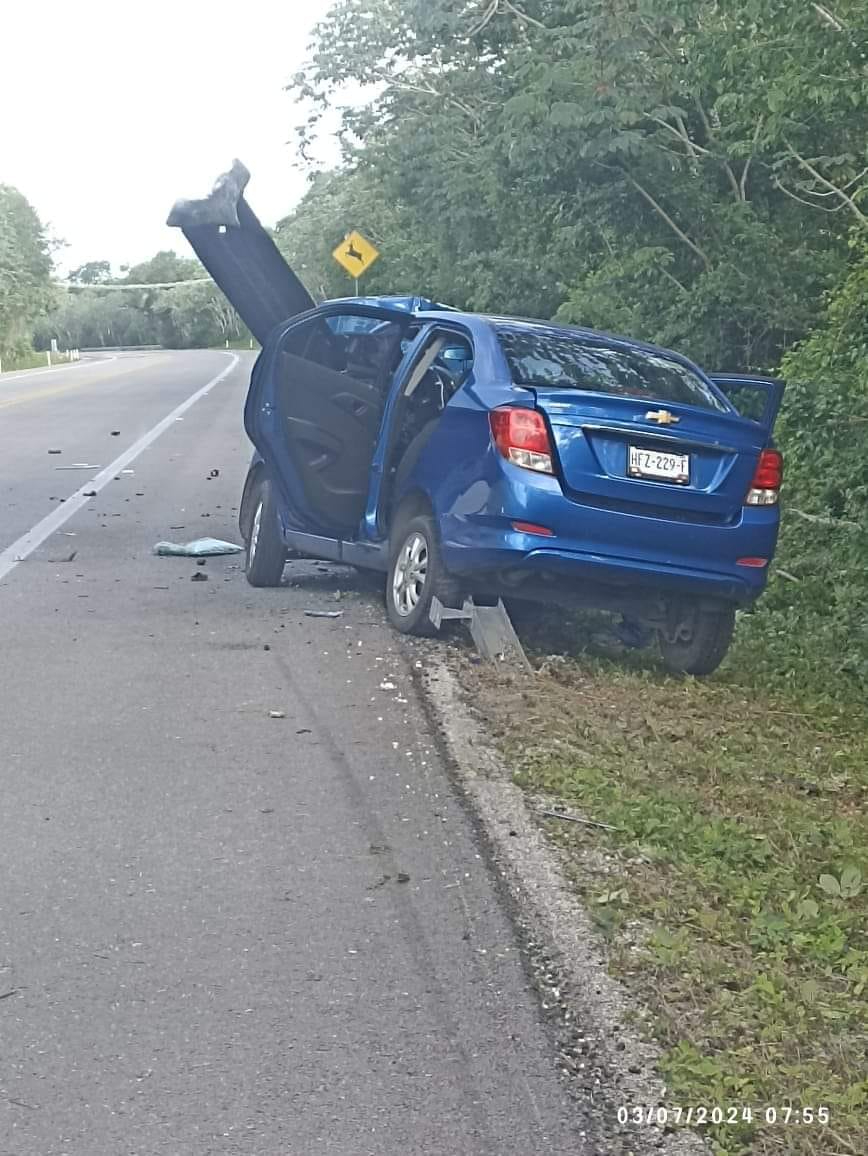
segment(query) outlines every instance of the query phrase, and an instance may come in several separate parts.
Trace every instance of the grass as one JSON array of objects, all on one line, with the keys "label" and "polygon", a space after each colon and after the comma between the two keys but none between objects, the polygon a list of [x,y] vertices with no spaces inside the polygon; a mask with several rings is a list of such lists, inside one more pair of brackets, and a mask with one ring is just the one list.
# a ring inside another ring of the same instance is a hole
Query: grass
[{"label": "grass", "polygon": [[[530,794],[617,829],[609,831],[553,820],[546,827],[566,853],[570,877],[608,942],[611,968],[651,1010],[673,1105],[753,1105],[761,1118],[706,1130],[719,1155],[868,1153],[868,790],[868,723],[860,695],[832,702],[782,684],[776,693],[756,687],[751,658],[756,642],[748,626],[719,678],[703,682],[666,677],[651,660],[624,653],[608,660],[599,618],[576,619],[571,654],[545,659],[556,637],[563,652],[563,618],[525,635],[542,666],[534,679],[509,679],[479,667],[466,668],[465,678],[521,784]],[[829,1108],[830,1125],[767,1125],[760,1116],[766,1106]],[[601,849],[615,858],[601,875]]]},{"label": "grass", "polygon": [[[215,349],[224,349],[228,348],[237,351],[249,351],[251,348],[249,337],[242,339],[237,339],[229,342],[228,347],[225,342],[212,346]],[[252,348],[255,352],[259,352],[261,346],[254,340]]]},{"label": "grass", "polygon": [[[2,358],[2,373],[18,371],[35,368],[47,368],[46,352],[32,352],[14,357]],[[67,364],[67,360],[63,354],[52,355],[52,364]]]}]

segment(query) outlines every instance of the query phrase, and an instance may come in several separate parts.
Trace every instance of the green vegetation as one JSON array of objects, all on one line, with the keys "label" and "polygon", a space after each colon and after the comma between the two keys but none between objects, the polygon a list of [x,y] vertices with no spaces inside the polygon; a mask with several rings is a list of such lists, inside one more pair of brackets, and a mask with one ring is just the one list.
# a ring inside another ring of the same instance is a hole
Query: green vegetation
[{"label": "green vegetation", "polygon": [[52,296],[50,277],[52,266],[50,244],[44,229],[35,212],[24,197],[14,188],[0,184],[0,359],[7,368],[31,351],[31,327],[48,306]]},{"label": "green vegetation", "polygon": [[[39,368],[48,368],[46,353],[33,351],[13,356],[2,361],[2,373]],[[72,354],[68,351],[62,351],[52,357],[51,367],[69,364]]]},{"label": "green vegetation", "polygon": [[781,0],[677,0],[664,6],[649,0],[527,0],[519,4],[483,4],[460,0],[347,0],[335,6],[317,31],[310,65],[294,82],[294,91],[313,102],[312,122],[302,131],[302,145],[317,131],[319,105],[339,100],[346,83],[367,85],[375,100],[344,115],[345,166],[336,174],[318,176],[300,209],[278,227],[282,245],[299,257],[312,291],[346,289],[346,281],[327,255],[348,227],[358,227],[383,246],[383,257],[365,283],[372,290],[425,292],[458,305],[575,320],[677,345],[714,369],[776,366],[783,351],[818,319],[823,292],[840,277],[846,264],[848,228],[867,223],[862,211],[868,95],[864,56],[868,16],[860,0],[835,4],[837,26],[810,4],[796,7]]},{"label": "green vegetation", "polygon": [[[609,944],[611,968],[653,1013],[653,1031],[665,1051],[663,1067],[672,1105],[749,1104],[760,1110],[753,1124],[709,1129],[717,1154],[868,1152],[868,1071],[864,1060],[868,1024],[868,728],[849,703],[814,713],[785,698],[744,690],[734,664],[720,683],[683,682],[663,677],[646,663],[605,661],[591,651],[576,659],[545,661],[534,681],[509,684],[474,667],[465,674],[475,704],[486,714],[519,781],[530,793],[616,830],[552,821],[546,825],[566,854],[572,879]],[[829,1108],[831,1127],[766,1125],[760,1115],[766,1105]]]},{"label": "green vegetation", "polygon": [[[239,318],[197,260],[179,257],[173,251],[161,251],[148,261],[121,271],[123,276],[113,279],[108,261],[91,261],[72,272],[68,289],[57,291],[54,309],[35,325],[34,342],[38,348],[47,348],[54,337],[62,347],[85,348],[119,345],[160,345],[171,348],[198,348],[244,340],[249,336]],[[122,288],[153,284],[155,289]]]},{"label": "green vegetation", "polygon": [[114,278],[108,261],[90,261],[72,272],[66,287],[53,282],[52,246],[34,210],[17,190],[0,184],[0,360],[5,370],[44,364],[44,357],[34,357],[34,350],[48,350],[55,339],[61,349],[130,345],[160,345],[177,348],[206,347],[226,342],[246,345],[250,334],[197,260],[179,257],[172,251],[160,251],[150,260],[120,271],[122,275]]}]

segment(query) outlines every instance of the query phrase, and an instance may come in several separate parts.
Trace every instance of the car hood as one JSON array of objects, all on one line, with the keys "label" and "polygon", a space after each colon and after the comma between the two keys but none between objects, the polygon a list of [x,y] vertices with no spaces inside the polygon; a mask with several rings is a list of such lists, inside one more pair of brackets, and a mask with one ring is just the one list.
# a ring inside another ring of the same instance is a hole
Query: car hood
[{"label": "car hood", "polygon": [[251,175],[240,161],[235,160],[231,169],[217,180],[210,195],[202,200],[178,200],[166,221],[169,226],[180,228],[203,264],[257,340],[262,344],[274,327],[289,318],[314,307],[315,302],[302,283],[289,267],[270,236],[245,200],[244,192]]}]

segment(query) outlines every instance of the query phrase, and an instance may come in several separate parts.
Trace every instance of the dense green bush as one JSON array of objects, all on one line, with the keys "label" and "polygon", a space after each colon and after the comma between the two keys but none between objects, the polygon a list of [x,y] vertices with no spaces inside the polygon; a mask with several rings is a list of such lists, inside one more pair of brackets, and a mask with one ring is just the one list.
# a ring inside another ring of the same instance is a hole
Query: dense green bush
[{"label": "dense green bush", "polygon": [[786,496],[782,537],[775,580],[744,636],[755,669],[778,676],[799,687],[840,700],[843,692],[862,700],[868,680],[868,237],[864,230],[853,236],[851,268],[840,286],[830,297],[825,317],[817,329],[785,357],[782,372],[789,384],[778,428],[778,437],[786,454]]}]

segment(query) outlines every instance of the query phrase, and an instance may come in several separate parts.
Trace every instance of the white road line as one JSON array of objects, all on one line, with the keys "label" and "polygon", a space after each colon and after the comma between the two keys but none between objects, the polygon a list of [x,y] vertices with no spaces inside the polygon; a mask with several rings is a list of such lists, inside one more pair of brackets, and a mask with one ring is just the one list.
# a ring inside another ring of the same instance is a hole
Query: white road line
[{"label": "white road line", "polygon": [[59,363],[52,368],[11,371],[0,374],[0,386],[12,381],[28,379],[32,377],[47,374],[57,375],[59,370],[70,370],[89,366],[102,365],[118,360],[117,356],[111,356],[83,360],[72,363]]},{"label": "white road line", "polygon": [[240,360],[237,354],[232,354],[230,364],[222,371],[178,406],[109,465],[102,470],[24,535],[0,553],[0,582],[18,565],[28,557],[72,517],[87,504],[93,494],[101,491],[125,468],[162,435],[178,419],[234,370]]}]

